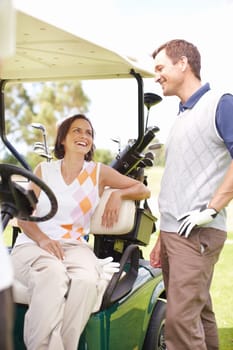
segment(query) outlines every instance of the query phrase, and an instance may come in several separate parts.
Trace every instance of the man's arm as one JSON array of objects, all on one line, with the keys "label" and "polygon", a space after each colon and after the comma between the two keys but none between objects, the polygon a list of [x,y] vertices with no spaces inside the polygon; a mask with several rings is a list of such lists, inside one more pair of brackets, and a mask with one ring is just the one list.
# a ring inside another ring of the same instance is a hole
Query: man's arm
[{"label": "man's arm", "polygon": [[178,229],[178,234],[183,235],[188,238],[192,230],[196,226],[200,226],[205,225],[211,222],[223,208],[227,206],[229,202],[233,199],[233,161],[232,161],[223,180],[223,181],[214,194],[206,206],[198,210],[194,210],[184,214],[178,219],[181,223]]},{"label": "man's arm", "polygon": [[228,205],[228,204],[233,198],[233,161],[232,161],[225,176],[223,181],[214,194],[211,200],[209,201],[208,208],[213,208],[218,212]]},{"label": "man's arm", "polygon": [[231,94],[224,94],[220,99],[217,107],[216,114],[216,127],[220,137],[223,139],[226,146],[233,159],[233,95]]}]

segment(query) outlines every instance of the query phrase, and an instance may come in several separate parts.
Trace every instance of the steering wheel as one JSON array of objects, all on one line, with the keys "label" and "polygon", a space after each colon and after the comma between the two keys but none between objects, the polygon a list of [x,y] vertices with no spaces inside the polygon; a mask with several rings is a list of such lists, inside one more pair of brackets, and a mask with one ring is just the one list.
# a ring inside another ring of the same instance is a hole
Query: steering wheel
[{"label": "steering wheel", "polygon": [[[23,220],[37,222],[41,221],[45,221],[49,219],[55,215],[57,211],[57,201],[55,196],[52,191],[40,178],[36,177],[33,173],[28,170],[13,165],[7,164],[0,164],[0,202],[2,218],[4,223],[4,218],[3,216],[7,217],[8,221],[14,217],[16,217]],[[36,184],[47,196],[50,202],[51,207],[49,212],[45,215],[40,217],[32,215],[38,201],[36,196],[33,190],[28,190],[24,188],[17,183],[12,180],[12,175],[20,175]]]}]

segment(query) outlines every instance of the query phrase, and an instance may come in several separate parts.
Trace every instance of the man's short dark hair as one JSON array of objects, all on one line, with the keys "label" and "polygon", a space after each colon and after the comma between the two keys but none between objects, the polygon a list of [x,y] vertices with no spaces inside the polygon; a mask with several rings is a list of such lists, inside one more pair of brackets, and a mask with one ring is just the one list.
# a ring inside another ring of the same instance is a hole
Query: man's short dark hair
[{"label": "man's short dark hair", "polygon": [[155,58],[160,51],[165,50],[167,56],[172,60],[173,64],[177,63],[179,59],[183,56],[187,57],[188,61],[188,62],[193,73],[200,81],[201,79],[200,75],[201,65],[201,57],[199,52],[196,46],[195,46],[191,43],[181,39],[174,39],[163,44],[152,53],[152,57]]}]

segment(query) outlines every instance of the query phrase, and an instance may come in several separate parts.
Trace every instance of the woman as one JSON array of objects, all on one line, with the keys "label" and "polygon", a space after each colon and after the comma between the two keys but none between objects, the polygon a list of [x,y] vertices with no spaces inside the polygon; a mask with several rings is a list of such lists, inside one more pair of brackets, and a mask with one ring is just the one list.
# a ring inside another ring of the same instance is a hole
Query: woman
[{"label": "woman", "polygon": [[[90,219],[106,186],[117,189],[111,195],[106,205],[102,220],[102,224],[107,227],[111,226],[117,221],[122,199],[140,200],[150,197],[150,192],[143,183],[123,175],[108,166],[92,161],[94,146],[93,142],[94,132],[91,122],[84,115],[78,114],[64,120],[58,129],[55,145],[55,151],[56,161],[40,163],[35,170],[35,174],[50,186],[57,198],[58,204],[58,210],[55,216],[48,221],[39,223],[20,221],[19,225],[23,232],[18,238],[12,253],[12,258],[15,270],[16,278],[28,286],[30,297],[29,308],[25,317],[24,336],[26,345],[28,350],[49,349],[58,350],[62,349],[71,350],[77,350],[80,336],[92,312],[98,297],[98,283],[101,277],[102,268],[91,248],[84,238],[89,233]],[[40,216],[48,212],[48,200],[35,184],[31,183],[31,187],[39,199],[36,210],[36,215]]]}]

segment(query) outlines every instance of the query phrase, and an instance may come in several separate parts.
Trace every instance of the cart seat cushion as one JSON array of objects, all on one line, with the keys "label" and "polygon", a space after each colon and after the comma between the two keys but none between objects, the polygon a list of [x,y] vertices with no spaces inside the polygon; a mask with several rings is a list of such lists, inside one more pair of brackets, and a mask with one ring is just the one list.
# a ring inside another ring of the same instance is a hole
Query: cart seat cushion
[{"label": "cart seat cushion", "polygon": [[102,195],[99,203],[92,217],[91,222],[90,232],[93,234],[110,235],[120,235],[129,233],[133,229],[135,222],[136,210],[136,206],[135,201],[131,200],[122,200],[121,208],[120,209],[118,221],[111,227],[106,227],[101,224],[103,212],[108,199],[112,192],[117,189],[106,188]]}]

